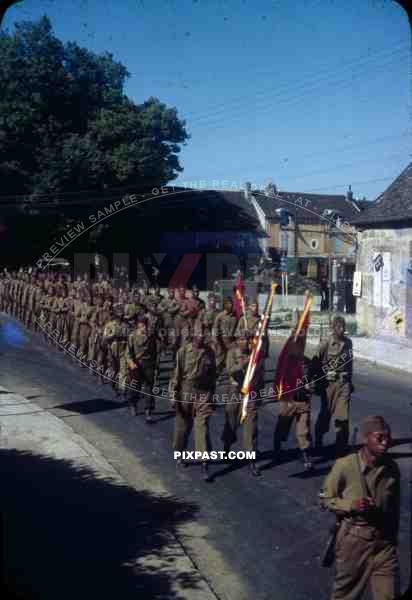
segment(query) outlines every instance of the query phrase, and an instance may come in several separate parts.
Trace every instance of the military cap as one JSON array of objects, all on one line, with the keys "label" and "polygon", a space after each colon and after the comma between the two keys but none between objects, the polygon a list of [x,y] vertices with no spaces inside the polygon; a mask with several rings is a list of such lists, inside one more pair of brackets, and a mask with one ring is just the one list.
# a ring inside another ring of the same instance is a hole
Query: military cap
[{"label": "military cap", "polygon": [[365,437],[371,433],[390,433],[390,428],[388,424],[382,416],[378,416],[369,416],[363,419],[360,425],[360,431],[362,436]]}]

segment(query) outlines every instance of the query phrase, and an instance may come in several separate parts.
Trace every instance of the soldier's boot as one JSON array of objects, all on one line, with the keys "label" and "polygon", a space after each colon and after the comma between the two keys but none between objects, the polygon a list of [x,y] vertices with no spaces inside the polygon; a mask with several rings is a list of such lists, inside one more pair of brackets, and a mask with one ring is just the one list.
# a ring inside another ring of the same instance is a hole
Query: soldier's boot
[{"label": "soldier's boot", "polygon": [[210,482],[212,479],[211,475],[209,471],[209,467],[207,462],[203,462],[201,466],[202,474],[202,479],[206,482]]},{"label": "soldier's boot", "polygon": [[309,471],[313,470],[314,466],[309,453],[307,450],[303,450],[302,453],[302,458],[304,466],[305,471]]},{"label": "soldier's boot", "polygon": [[250,474],[254,477],[260,477],[262,473],[256,464],[256,463],[253,459],[249,464],[249,470]]},{"label": "soldier's boot", "polygon": [[152,410],[153,409],[147,408],[145,410],[145,420],[147,424],[151,424],[153,423]]},{"label": "soldier's boot", "polygon": [[187,468],[189,465],[184,461],[182,457],[179,457],[176,462],[176,469],[179,470],[185,468]]}]

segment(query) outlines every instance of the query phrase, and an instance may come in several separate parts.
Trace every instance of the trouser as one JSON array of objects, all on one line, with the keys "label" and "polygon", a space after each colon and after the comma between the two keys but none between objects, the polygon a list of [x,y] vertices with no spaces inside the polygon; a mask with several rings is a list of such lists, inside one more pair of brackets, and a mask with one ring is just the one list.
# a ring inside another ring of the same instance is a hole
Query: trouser
[{"label": "trouser", "polygon": [[330,428],[330,423],[333,418],[336,435],[336,447],[343,450],[348,444],[349,438],[349,417],[350,395],[350,383],[338,381],[335,382],[329,382],[326,387],[322,389],[321,396],[321,407],[315,427],[315,433],[316,443],[320,444],[324,434],[328,432]]},{"label": "trouser", "polygon": [[300,450],[305,451],[311,446],[310,419],[310,402],[280,401],[280,411],[275,430],[274,437],[274,444],[275,449],[279,443],[287,441],[293,421],[295,423],[295,431],[298,444]]},{"label": "trouser", "polygon": [[[240,424],[240,418],[242,406],[242,399],[237,387],[230,387],[228,400],[225,404],[225,422],[222,434],[221,439],[225,446],[230,446],[237,441],[237,431]],[[249,400],[247,411],[246,418],[242,425],[243,441],[243,447],[245,451],[257,451],[258,431],[258,412],[256,400]]]},{"label": "trouser", "polygon": [[130,373],[131,380],[131,384],[128,390],[128,402],[131,407],[137,408],[140,399],[144,399],[144,409],[147,410],[153,411],[155,407],[155,400],[153,395],[154,375],[154,367],[143,367],[145,368],[135,370]]},{"label": "trouser", "polygon": [[336,562],[336,571],[331,600],[360,600],[369,582],[374,600],[394,600],[400,595],[399,566],[396,546],[392,543],[374,538],[372,527],[351,527],[346,530],[343,526],[338,533],[335,550]]},{"label": "trouser", "polygon": [[209,421],[214,409],[211,399],[211,393],[206,391],[184,386],[178,396],[179,398],[176,403],[176,410],[174,434],[173,445],[174,450],[181,451],[186,450],[188,443],[190,434],[194,425],[194,441],[195,451],[202,452],[210,452],[211,446],[209,427]]},{"label": "trouser", "polygon": [[217,376],[221,376],[224,372],[226,368],[227,348],[223,344],[218,341],[215,345],[215,350],[216,370]]}]

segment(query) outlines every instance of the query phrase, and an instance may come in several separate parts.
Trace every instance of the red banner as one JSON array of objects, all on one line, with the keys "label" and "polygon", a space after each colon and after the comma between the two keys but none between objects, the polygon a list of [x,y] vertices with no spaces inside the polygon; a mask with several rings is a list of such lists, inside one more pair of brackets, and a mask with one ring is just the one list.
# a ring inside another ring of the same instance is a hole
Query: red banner
[{"label": "red banner", "polygon": [[310,306],[312,302],[312,298],[307,296],[303,312],[298,324],[286,342],[278,358],[275,378],[274,383],[274,388],[277,396],[277,400],[292,401],[298,388],[304,385],[304,356],[307,333],[310,323]]}]

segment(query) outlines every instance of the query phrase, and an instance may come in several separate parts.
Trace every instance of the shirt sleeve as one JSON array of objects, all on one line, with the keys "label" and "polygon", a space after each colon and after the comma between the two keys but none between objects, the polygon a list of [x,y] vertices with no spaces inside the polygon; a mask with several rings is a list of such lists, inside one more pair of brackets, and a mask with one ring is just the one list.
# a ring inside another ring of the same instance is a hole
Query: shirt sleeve
[{"label": "shirt sleeve", "polygon": [[342,466],[339,462],[336,462],[326,479],[324,485],[322,502],[324,507],[334,512],[346,514],[351,512],[352,503],[352,499],[346,499],[341,497],[341,493],[345,486],[346,480]]}]

